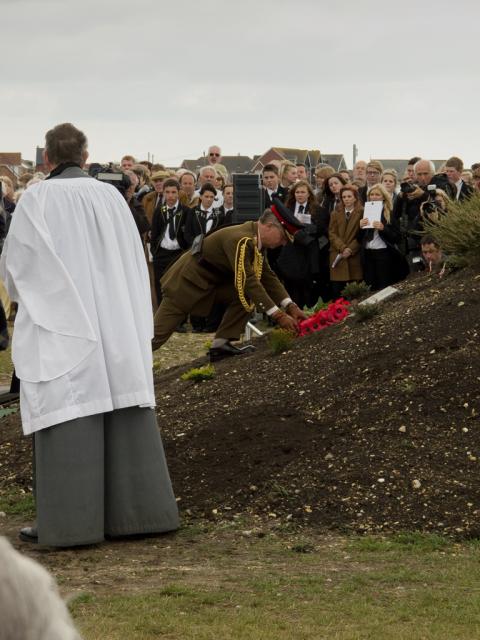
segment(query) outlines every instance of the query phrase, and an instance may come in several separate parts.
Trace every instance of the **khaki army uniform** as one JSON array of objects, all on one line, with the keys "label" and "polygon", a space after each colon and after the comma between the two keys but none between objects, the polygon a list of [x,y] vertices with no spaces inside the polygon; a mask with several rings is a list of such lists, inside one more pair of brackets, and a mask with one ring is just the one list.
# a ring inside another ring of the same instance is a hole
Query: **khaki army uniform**
[{"label": "khaki army uniform", "polygon": [[155,333],[152,349],[158,348],[168,339],[175,328],[188,314],[207,316],[216,302],[228,305],[221,323],[216,333],[216,337],[228,340],[238,340],[254,308],[261,312],[280,305],[289,295],[270,267],[265,256],[265,251],[258,251],[258,226],[256,222],[247,222],[243,224],[222,228],[204,239],[200,254],[194,255],[190,252],[185,253],[170,267],[161,280],[161,284],[164,298],[154,317]]}]

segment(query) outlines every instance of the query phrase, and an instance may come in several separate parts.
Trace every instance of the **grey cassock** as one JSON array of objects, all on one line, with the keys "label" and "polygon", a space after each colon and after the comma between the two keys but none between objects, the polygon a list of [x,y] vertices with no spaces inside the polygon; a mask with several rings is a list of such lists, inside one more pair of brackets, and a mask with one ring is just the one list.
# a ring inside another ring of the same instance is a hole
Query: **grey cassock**
[{"label": "grey cassock", "polygon": [[69,421],[40,431],[35,434],[35,465],[38,543],[59,547],[97,543],[103,541],[105,536],[117,536],[172,531],[179,527],[177,504],[173,492],[154,410],[150,408],[129,407],[104,414],[99,414]]}]

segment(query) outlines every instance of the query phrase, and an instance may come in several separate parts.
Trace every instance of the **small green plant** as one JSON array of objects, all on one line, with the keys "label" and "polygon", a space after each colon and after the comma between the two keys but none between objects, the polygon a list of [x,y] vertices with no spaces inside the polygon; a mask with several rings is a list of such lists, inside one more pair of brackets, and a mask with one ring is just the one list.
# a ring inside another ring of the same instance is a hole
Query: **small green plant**
[{"label": "small green plant", "polygon": [[203,344],[203,346],[206,352],[208,353],[212,346],[212,340],[206,340]]},{"label": "small green plant", "polygon": [[363,281],[359,282],[351,282],[346,285],[342,291],[341,294],[345,299],[350,300],[359,299],[363,297],[368,294],[370,290],[370,286]]},{"label": "small green plant", "polygon": [[465,256],[452,255],[446,256],[445,263],[445,269],[451,272],[459,270],[464,268],[468,266],[470,260]]},{"label": "small green plant", "polygon": [[303,312],[309,317],[313,315],[319,311],[323,309],[327,309],[328,308],[328,304],[324,302],[323,303],[323,298],[319,297],[315,305],[311,307],[307,307],[306,304],[303,308]]},{"label": "small green plant", "polygon": [[197,382],[201,382],[205,380],[211,380],[215,375],[215,367],[210,364],[197,368],[193,368],[181,375],[181,379],[185,381],[190,380]]},{"label": "small green plant", "polygon": [[447,255],[450,265],[454,264],[458,268],[468,265],[477,265],[480,259],[480,194],[476,193],[464,201],[454,201],[448,203],[447,215],[440,215],[436,221],[424,220],[425,233],[432,236],[438,241],[443,252]]},{"label": "small green plant", "polygon": [[295,335],[291,332],[287,330],[280,328],[274,328],[270,333],[268,338],[268,342],[271,349],[274,355],[277,355],[286,351],[291,348],[295,339]]},{"label": "small green plant", "polygon": [[12,406],[14,407],[10,407],[0,408],[0,418],[6,417],[6,416],[14,414],[18,412],[18,406]]},{"label": "small green plant", "polygon": [[357,322],[364,322],[374,317],[379,314],[380,310],[380,306],[377,304],[362,304],[356,306],[355,311],[355,315]]}]

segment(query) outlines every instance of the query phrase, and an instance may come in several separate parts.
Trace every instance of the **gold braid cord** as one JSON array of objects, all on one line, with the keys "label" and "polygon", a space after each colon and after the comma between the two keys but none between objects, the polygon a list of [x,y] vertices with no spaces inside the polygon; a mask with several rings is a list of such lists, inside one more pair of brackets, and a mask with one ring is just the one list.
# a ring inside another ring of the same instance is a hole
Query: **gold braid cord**
[{"label": "gold braid cord", "polygon": [[[253,240],[251,237],[244,237],[239,240],[236,248],[235,267],[235,287],[238,293],[239,299],[246,311],[249,313],[253,311],[255,306],[253,303],[247,301],[244,290],[246,280],[245,257],[248,242]],[[261,279],[263,266],[263,257],[255,244],[254,249],[253,271],[258,281]]]}]

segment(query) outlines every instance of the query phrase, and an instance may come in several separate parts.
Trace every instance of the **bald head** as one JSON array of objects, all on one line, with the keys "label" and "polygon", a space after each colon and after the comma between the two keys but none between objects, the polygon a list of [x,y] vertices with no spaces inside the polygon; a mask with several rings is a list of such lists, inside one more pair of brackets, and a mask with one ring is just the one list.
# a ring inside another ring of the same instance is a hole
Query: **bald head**
[{"label": "bald head", "polygon": [[214,145],[208,148],[208,162],[211,164],[217,164],[221,162],[221,151],[220,147]]},{"label": "bald head", "polygon": [[430,160],[420,159],[415,163],[414,168],[415,174],[415,178],[419,186],[425,187],[429,184],[435,173],[435,168],[433,164]]}]

